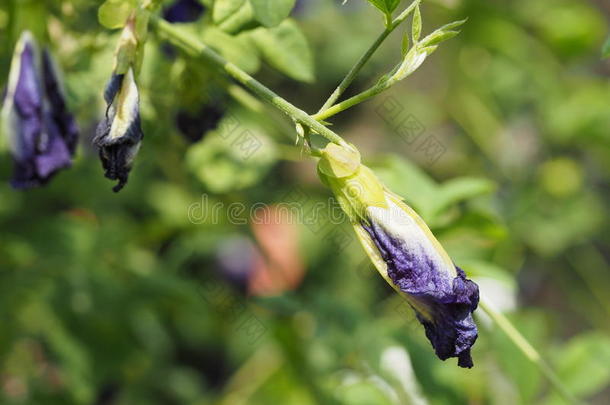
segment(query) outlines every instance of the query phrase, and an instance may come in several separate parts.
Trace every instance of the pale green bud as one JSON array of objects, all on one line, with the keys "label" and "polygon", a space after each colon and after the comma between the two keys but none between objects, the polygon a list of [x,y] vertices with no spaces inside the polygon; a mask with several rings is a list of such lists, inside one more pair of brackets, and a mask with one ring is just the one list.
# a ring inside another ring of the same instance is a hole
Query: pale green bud
[{"label": "pale green bud", "polygon": [[366,221],[366,208],[372,206],[387,207],[383,185],[369,168],[361,164],[359,151],[352,147],[345,147],[330,143],[322,151],[322,155],[318,165],[318,174],[324,184],[331,188],[342,208],[352,222]]}]

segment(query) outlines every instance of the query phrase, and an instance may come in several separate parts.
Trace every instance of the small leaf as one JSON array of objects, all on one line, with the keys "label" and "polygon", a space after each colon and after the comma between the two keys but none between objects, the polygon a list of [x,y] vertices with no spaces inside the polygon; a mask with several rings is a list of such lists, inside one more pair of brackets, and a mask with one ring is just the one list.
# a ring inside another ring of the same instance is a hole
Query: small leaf
[{"label": "small leaf", "polygon": [[422,26],[422,21],[421,14],[419,6],[417,6],[414,12],[412,20],[412,38],[414,43],[417,43],[420,37]]},{"label": "small leaf", "polygon": [[465,19],[455,21],[442,26],[437,29],[437,31],[441,30],[444,31],[451,30],[460,26],[464,24],[468,19],[469,18],[463,18]]},{"label": "small leaf", "polygon": [[563,346],[556,352],[557,362],[557,371],[566,387],[572,393],[579,396],[588,396],[598,392],[606,387],[610,381],[610,371],[607,366],[610,359],[610,338],[600,333],[590,332],[578,335]]},{"label": "small leaf", "polygon": [[107,28],[112,29],[122,28],[134,8],[134,4],[129,0],[107,0],[98,8],[98,20],[100,24]]},{"label": "small leaf", "polygon": [[431,34],[425,37],[422,41],[422,45],[427,47],[436,45],[453,37],[460,33],[457,31],[436,31]]},{"label": "small leaf", "polygon": [[240,7],[244,4],[246,0],[215,0],[213,6],[212,17],[215,24],[218,25],[225,20],[238,11]]},{"label": "small leaf", "polygon": [[248,73],[254,73],[260,68],[260,62],[256,49],[251,46],[250,39],[241,35],[239,36],[232,36],[214,27],[208,27],[203,33],[203,40],[218,51],[224,57],[229,61],[234,63]]},{"label": "small leaf", "polygon": [[438,47],[438,45],[432,45],[434,46],[429,46],[422,48],[421,47],[421,52],[426,54],[428,56],[432,54]]},{"label": "small leaf", "polygon": [[267,27],[274,27],[280,24],[283,20],[287,18],[294,6],[296,0],[250,0],[254,13],[255,18],[263,25]]},{"label": "small leaf", "polygon": [[483,178],[465,177],[461,177],[449,180],[442,184],[436,197],[434,206],[436,213],[439,213],[456,203],[476,197],[480,195],[489,194],[495,190],[495,184],[489,180]]},{"label": "small leaf", "polygon": [[602,49],[602,58],[605,59],[610,57],[610,36],[609,36],[604,45]]},{"label": "small leaf", "polygon": [[400,0],[368,0],[371,4],[381,11],[384,15],[388,15],[390,14],[396,9],[400,2]]},{"label": "small leaf", "polygon": [[403,58],[405,56],[409,49],[410,43],[409,37],[407,33],[405,33],[403,34],[402,43],[402,48],[401,46],[402,51],[401,53]]},{"label": "small leaf", "polygon": [[246,30],[250,30],[259,27],[260,23],[254,19],[254,12],[250,2],[246,1],[244,5],[221,22],[218,26],[224,32],[234,35]]},{"label": "small leaf", "polygon": [[393,191],[405,199],[407,203],[413,207],[425,220],[429,220],[429,214],[430,208],[434,206],[434,202],[437,197],[438,189],[437,183],[424,171],[412,163],[401,156],[397,155],[389,155],[374,167],[375,172],[386,185]]},{"label": "small leaf", "polygon": [[305,82],[312,82],[314,79],[314,66],[312,53],[306,38],[294,21],[290,19],[287,19],[277,27],[271,28],[259,28],[252,33],[252,38],[266,60],[274,67],[280,71],[293,78]]},{"label": "small leaf", "polygon": [[[229,113],[219,124],[217,129],[208,133],[204,140],[193,145],[188,151],[185,158],[186,166],[193,175],[212,192],[221,194],[249,187],[259,182],[265,176],[276,160],[276,154],[275,145],[256,124],[248,120],[247,115],[238,110]],[[247,143],[243,143],[246,138],[251,139]]]},{"label": "small leaf", "polygon": [[455,21],[440,27],[424,38],[421,42],[423,46],[430,46],[435,45],[441,42],[449,39],[457,35],[460,31],[452,30],[464,24],[468,19],[462,19],[464,20]]}]

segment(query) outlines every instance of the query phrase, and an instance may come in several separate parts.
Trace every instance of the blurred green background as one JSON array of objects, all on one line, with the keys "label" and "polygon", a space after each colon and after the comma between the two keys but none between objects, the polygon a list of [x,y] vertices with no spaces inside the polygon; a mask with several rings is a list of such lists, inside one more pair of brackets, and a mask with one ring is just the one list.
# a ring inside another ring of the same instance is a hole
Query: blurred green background
[{"label": "blurred green background", "polygon": [[[0,3],[0,86],[5,86],[14,42],[24,27],[46,36],[64,73],[68,99],[81,127],[81,143],[73,169],[61,172],[44,188],[21,192],[9,188],[10,156],[4,148],[0,158],[0,404],[562,404],[540,373],[488,318],[476,311],[480,334],[473,351],[475,368],[467,370],[437,359],[411,311],[371,267],[347,223],[337,224],[336,207],[315,175],[315,163],[300,153],[291,121],[237,89],[209,66],[185,56],[151,31],[139,84],[145,140],[125,190],[114,195],[91,144],[95,126],[105,110],[101,95],[112,68],[112,53],[119,33],[97,23],[98,2],[83,0],[11,0]],[[610,3],[602,0],[428,0],[422,6],[424,34],[449,21],[469,17],[459,36],[441,45],[414,75],[381,95],[330,119],[334,130],[359,147],[366,162],[426,220],[452,257],[547,359],[570,392],[597,405],[610,403],[610,257],[607,208],[610,198],[610,61],[599,59],[609,29]],[[314,113],[353,64],[383,29],[382,16],[366,1],[301,0],[280,32],[264,28],[227,33],[215,25],[210,4],[199,22],[181,25],[302,109]],[[410,30],[408,20],[383,44],[346,95],[365,90],[400,60],[401,34]],[[211,104],[226,110],[218,128],[203,134],[201,120]],[[274,215],[287,202],[298,211],[292,218]],[[200,141],[190,142],[178,128],[179,121],[191,131]],[[255,148],[244,148],[243,138],[254,139]]]}]

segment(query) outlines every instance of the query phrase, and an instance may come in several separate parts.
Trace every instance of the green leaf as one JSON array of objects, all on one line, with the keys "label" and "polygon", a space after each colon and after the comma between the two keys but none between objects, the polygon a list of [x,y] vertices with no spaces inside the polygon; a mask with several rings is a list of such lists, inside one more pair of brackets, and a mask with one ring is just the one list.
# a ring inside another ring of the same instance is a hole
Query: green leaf
[{"label": "green leaf", "polygon": [[459,31],[442,31],[438,32],[435,32],[426,37],[422,42],[426,47],[430,47],[452,38],[458,34],[459,34]]},{"label": "green leaf", "polygon": [[401,47],[401,53],[402,57],[404,57],[408,51],[410,46],[408,33],[407,35],[406,31],[403,35],[403,37]]},{"label": "green leaf", "polygon": [[439,43],[447,40],[459,34],[460,32],[452,29],[458,27],[465,23],[467,19],[456,21],[445,25],[437,29],[433,32],[422,39],[421,44],[427,47],[439,44]]},{"label": "green leaf", "polygon": [[469,18],[463,18],[465,19],[454,21],[452,22],[444,25],[438,28],[436,31],[445,31],[452,30],[459,27],[465,23],[468,19]]},{"label": "green leaf", "polygon": [[437,183],[422,170],[405,159],[395,155],[390,155],[381,165],[375,167],[375,171],[386,185],[393,191],[402,197],[427,221],[432,222],[446,210],[456,203],[481,195],[491,193],[495,188],[494,183],[486,179],[467,177],[463,177],[450,180],[442,184]]},{"label": "green leaf", "polygon": [[242,7],[247,0],[215,0],[212,13],[213,22],[218,25],[235,13]]},{"label": "green leaf", "polygon": [[[217,129],[208,133],[203,141],[191,146],[186,155],[186,165],[193,175],[210,191],[221,194],[249,187],[259,182],[267,173],[276,160],[276,153],[274,143],[251,121],[247,120],[246,115],[230,110],[220,123]],[[254,145],[255,149],[249,149],[248,145]],[[246,140],[251,139],[254,144]]]},{"label": "green leaf", "polygon": [[610,36],[609,36],[602,48],[602,58],[605,59],[610,57]]},{"label": "green leaf", "polygon": [[415,9],[412,20],[412,39],[414,43],[417,43],[420,37],[422,28],[422,21],[421,14],[419,6],[418,5]]},{"label": "green leaf", "polygon": [[256,72],[260,66],[260,60],[256,48],[252,47],[250,38],[243,36],[232,36],[214,27],[209,27],[203,31],[203,40],[216,50],[229,61],[234,63],[248,73]]},{"label": "green leaf", "polygon": [[274,27],[280,24],[285,19],[286,19],[293,8],[296,0],[249,0],[253,8],[255,18],[263,25],[267,27]]},{"label": "green leaf", "polygon": [[127,19],[135,6],[132,0],[107,0],[98,8],[98,20],[100,24],[107,28],[112,29],[122,28],[124,26]]},{"label": "green leaf", "polygon": [[434,204],[436,197],[438,186],[434,180],[418,167],[407,160],[397,155],[389,155],[381,164],[374,167],[375,172],[386,185],[394,192],[404,198],[406,202],[412,206],[425,220],[429,219],[428,213],[430,209]]},{"label": "green leaf", "polygon": [[440,212],[454,204],[480,195],[488,194],[495,190],[495,186],[493,182],[484,178],[464,177],[457,178],[447,181],[441,185],[437,198],[435,206],[435,211]]},{"label": "green leaf", "polygon": [[363,405],[368,404],[389,405],[393,404],[381,388],[373,382],[362,379],[361,380],[340,386],[336,390],[336,395],[339,399],[341,404],[350,405]]},{"label": "green leaf", "polygon": [[595,332],[576,336],[565,345],[558,349],[555,354],[557,358],[557,371],[561,380],[569,391],[575,395],[582,397],[592,395],[603,389],[610,381],[610,370],[607,365],[610,364],[610,337]]},{"label": "green leaf", "polygon": [[314,79],[314,66],[312,53],[306,38],[303,34],[300,29],[292,19],[287,19],[277,27],[273,28],[259,28],[252,33],[252,38],[264,57],[272,66],[294,79],[305,82],[312,82]]},{"label": "green leaf", "polygon": [[234,34],[260,26],[259,22],[254,19],[254,11],[250,2],[246,0],[220,0],[214,4],[213,19],[217,26],[223,31],[230,34]]},{"label": "green leaf", "polygon": [[385,15],[390,14],[396,9],[400,2],[400,0],[368,0],[371,4],[381,11]]}]

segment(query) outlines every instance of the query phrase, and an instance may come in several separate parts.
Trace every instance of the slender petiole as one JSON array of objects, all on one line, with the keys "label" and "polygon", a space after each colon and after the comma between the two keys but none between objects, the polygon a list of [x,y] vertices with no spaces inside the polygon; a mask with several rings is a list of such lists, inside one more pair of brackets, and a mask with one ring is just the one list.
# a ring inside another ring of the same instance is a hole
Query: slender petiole
[{"label": "slender petiole", "polygon": [[392,21],[369,48],[360,58],[333,92],[318,111],[318,115],[331,107],[349,86],[363,67],[368,61],[392,31],[398,27],[415,9],[419,4],[421,0],[417,0],[412,3]]},{"label": "slender petiole", "polygon": [[185,31],[157,17],[152,17],[151,22],[158,32],[169,40],[175,45],[190,55],[201,58],[210,64],[218,68],[245,87],[289,116],[296,122],[310,128],[313,132],[317,133],[329,141],[346,147],[350,147],[348,143],[340,136],[313,118],[304,111],[298,108],[265,86],[234,64],[228,61],[215,51]]},{"label": "slender petiole", "polygon": [[539,353],[516,328],[507,317],[495,309],[491,303],[484,296],[480,296],[479,308],[484,311],[518,348],[525,356],[528,360],[537,366],[537,367],[553,387],[567,403],[572,404],[583,404],[569,392],[567,390],[553,369],[542,357]]}]

